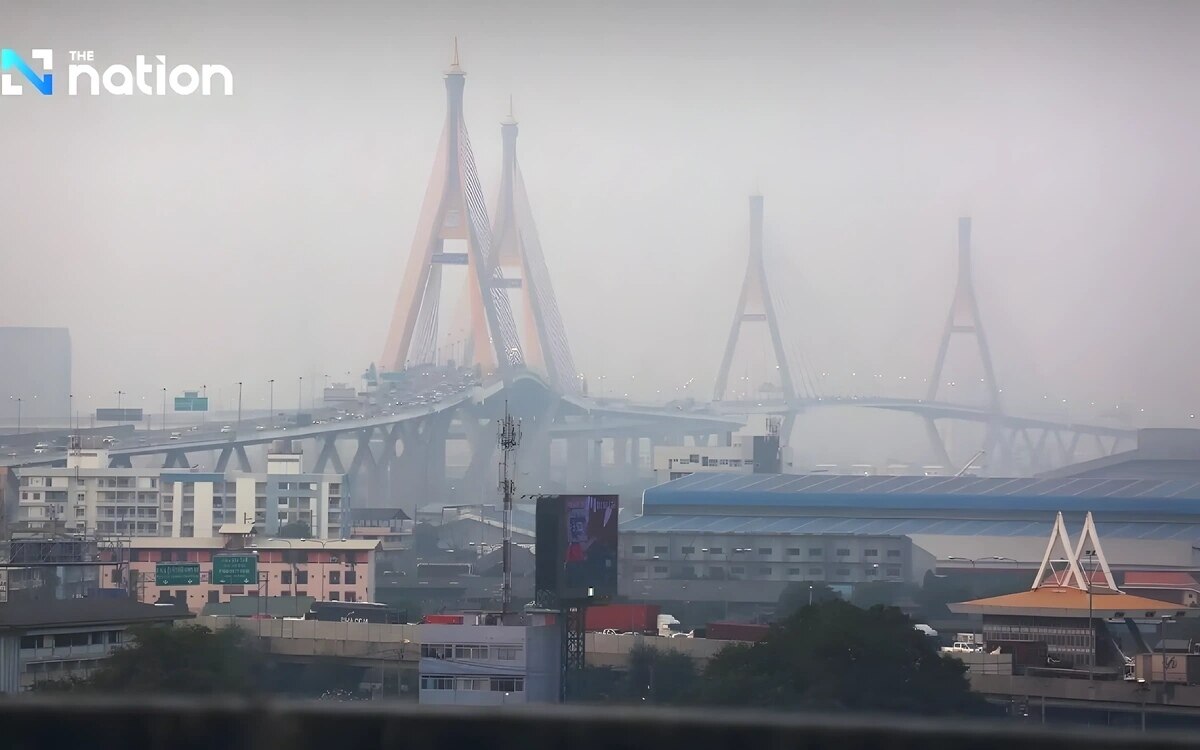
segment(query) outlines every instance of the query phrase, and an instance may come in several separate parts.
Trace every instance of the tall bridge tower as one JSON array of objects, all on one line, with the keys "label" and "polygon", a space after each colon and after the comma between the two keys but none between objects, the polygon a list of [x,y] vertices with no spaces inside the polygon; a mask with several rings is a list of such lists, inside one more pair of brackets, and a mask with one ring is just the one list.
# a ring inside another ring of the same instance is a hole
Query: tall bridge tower
[{"label": "tall bridge tower", "polygon": [[797,394],[788,361],[775,306],[771,294],[763,258],[763,196],[753,195],[749,199],[750,213],[750,235],[748,263],[731,328],[714,389],[714,401],[723,401],[727,394],[730,373],[738,343],[747,324],[754,326],[765,324],[770,339],[771,349],[777,371],[782,398],[790,403],[795,401]]},{"label": "tall bridge tower", "polygon": [[580,389],[576,369],[539,238],[516,153],[518,125],[512,113],[510,100],[510,112],[500,125],[503,144],[502,171],[495,222],[492,229],[494,264],[500,268],[496,279],[502,279],[504,289],[516,289],[516,304],[520,311],[520,343],[529,368],[545,374],[550,386],[562,393],[575,393]]},{"label": "tall bridge tower", "polygon": [[407,366],[433,362],[437,359],[441,321],[443,270],[446,266],[466,266],[465,306],[456,310],[459,320],[465,320],[462,361],[467,364],[479,364],[486,370],[504,370],[524,363],[519,334],[506,290],[501,268],[493,259],[491,230],[463,113],[464,70],[460,67],[456,40],[452,64],[445,74],[447,109],[445,123],[380,366],[385,370],[400,370]]},{"label": "tall bridge tower", "polygon": [[[999,417],[1003,414],[1001,398],[974,288],[971,267],[971,217],[959,217],[958,222],[958,270],[955,288],[925,397],[928,402],[936,402],[943,387],[946,360],[952,339],[956,336],[974,339],[982,371],[988,410],[993,416]],[[930,443],[937,457],[947,469],[951,469],[951,460],[944,441],[933,418],[925,417],[925,424]],[[985,451],[990,451],[999,445],[999,430],[997,424],[989,424],[983,446]]]}]

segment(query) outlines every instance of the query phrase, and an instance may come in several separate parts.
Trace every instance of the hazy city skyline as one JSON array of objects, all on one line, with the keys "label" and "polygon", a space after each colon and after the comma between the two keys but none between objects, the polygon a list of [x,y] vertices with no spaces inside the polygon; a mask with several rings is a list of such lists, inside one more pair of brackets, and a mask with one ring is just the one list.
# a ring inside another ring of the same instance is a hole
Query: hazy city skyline
[{"label": "hazy city skyline", "polygon": [[696,398],[709,399],[745,264],[748,194],[765,195],[767,263],[789,341],[828,394],[880,391],[919,396],[905,383],[927,377],[954,286],[956,217],[973,216],[975,281],[1001,384],[1013,411],[1036,411],[1044,394],[1069,416],[1096,415],[1092,400],[1145,408],[1155,424],[1184,425],[1200,406],[1189,324],[1200,311],[1191,293],[1200,151],[1191,133],[1200,105],[1188,79],[1200,60],[1187,35],[1200,10],[1182,3],[992,4],[759,4],[676,13],[667,5],[609,7],[457,4],[413,11],[364,2],[350,18],[313,4],[289,19],[233,5],[192,11],[126,2],[127,15],[63,2],[21,11],[4,42],[15,48],[94,49],[106,65],[160,52],[180,62],[225,64],[237,78],[233,98],[12,98],[2,103],[14,133],[0,218],[6,229],[0,323],[70,327],[76,393],[113,406],[117,389],[148,400],[205,384],[227,401],[241,379],[249,402],[266,399],[268,379],[275,378],[277,406],[295,405],[296,377],[356,375],[380,355],[444,115],[443,72],[457,35],[467,77],[466,116],[491,212],[499,170],[499,122],[514,97],[522,167],[578,369],[613,395],[667,399],[689,379]]}]

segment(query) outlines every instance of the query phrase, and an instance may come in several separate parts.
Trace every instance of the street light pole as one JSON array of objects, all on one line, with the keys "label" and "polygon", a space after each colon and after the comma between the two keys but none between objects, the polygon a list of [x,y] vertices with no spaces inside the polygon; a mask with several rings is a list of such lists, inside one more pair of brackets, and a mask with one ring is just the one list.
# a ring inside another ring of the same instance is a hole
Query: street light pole
[{"label": "street light pole", "polygon": [[166,406],[167,390],[164,386],[162,389],[162,424],[161,429],[165,431],[166,427]]},{"label": "street light pole", "polygon": [[275,380],[270,378],[269,383],[269,391],[270,395],[269,399],[270,417],[270,428],[274,430],[275,424],[275,419],[273,405],[273,392]]},{"label": "street light pole", "polygon": [[[1088,637],[1089,653],[1088,679],[1090,683],[1094,678],[1094,667],[1097,653],[1094,621],[1092,579],[1094,571],[1094,568],[1086,571],[1086,582],[1088,597],[1088,626],[1089,632]],[[1090,563],[1095,555],[1095,550],[1085,550],[1085,556]]]},{"label": "street light pole", "polygon": [[240,432],[240,424],[242,420],[242,401],[243,385],[242,381],[238,381],[238,397],[237,418],[236,427],[238,432]]},{"label": "street light pole", "polygon": [[297,415],[296,423],[298,427],[299,424],[302,409],[303,375],[300,375],[298,381]]}]

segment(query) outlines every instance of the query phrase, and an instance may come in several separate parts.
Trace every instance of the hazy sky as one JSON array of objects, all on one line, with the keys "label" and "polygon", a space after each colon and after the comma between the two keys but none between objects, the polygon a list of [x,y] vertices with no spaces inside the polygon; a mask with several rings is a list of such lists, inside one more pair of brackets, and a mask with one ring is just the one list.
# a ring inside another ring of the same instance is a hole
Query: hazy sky
[{"label": "hazy sky", "polygon": [[227,402],[243,379],[249,401],[265,399],[267,378],[276,378],[278,403],[295,403],[296,377],[360,371],[381,352],[444,115],[443,72],[457,34],[467,77],[466,114],[485,191],[493,205],[499,166],[499,122],[514,96],[522,167],[578,368],[636,395],[672,391],[692,377],[699,397],[710,395],[745,263],[748,193],[765,194],[767,257],[776,296],[785,299],[787,338],[829,392],[880,390],[907,396],[930,369],[954,283],[956,216],[974,216],[976,284],[1001,384],[1014,411],[1032,412],[1065,397],[1072,416],[1091,414],[1090,400],[1143,406],[1157,424],[1183,424],[1200,406],[1196,344],[1200,161],[1197,133],[1200,5],[1188,2],[750,3],[242,3],[80,2],[9,3],[2,44],[20,50],[52,46],[63,69],[66,49],[94,49],[99,66],[165,53],[170,63],[223,63],[235,73],[233,98],[7,97],[0,103],[6,137],[0,186],[0,324],[69,326],[74,343],[76,392],[104,402],[118,388],[150,398],[203,384]]}]

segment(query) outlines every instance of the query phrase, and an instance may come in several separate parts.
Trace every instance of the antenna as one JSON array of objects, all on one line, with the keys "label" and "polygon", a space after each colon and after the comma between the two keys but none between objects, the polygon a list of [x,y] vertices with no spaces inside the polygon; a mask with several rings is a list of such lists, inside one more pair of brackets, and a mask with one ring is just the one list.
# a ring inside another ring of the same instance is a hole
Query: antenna
[{"label": "antenna", "polygon": [[511,603],[512,568],[511,563],[511,543],[512,539],[511,524],[513,500],[516,482],[510,478],[510,461],[515,472],[515,452],[520,443],[521,437],[520,421],[513,418],[508,411],[508,405],[506,400],[505,405],[505,414],[498,431],[498,442],[502,455],[500,489],[503,495],[503,535],[502,560],[503,578],[501,600],[502,617],[508,614]]}]

